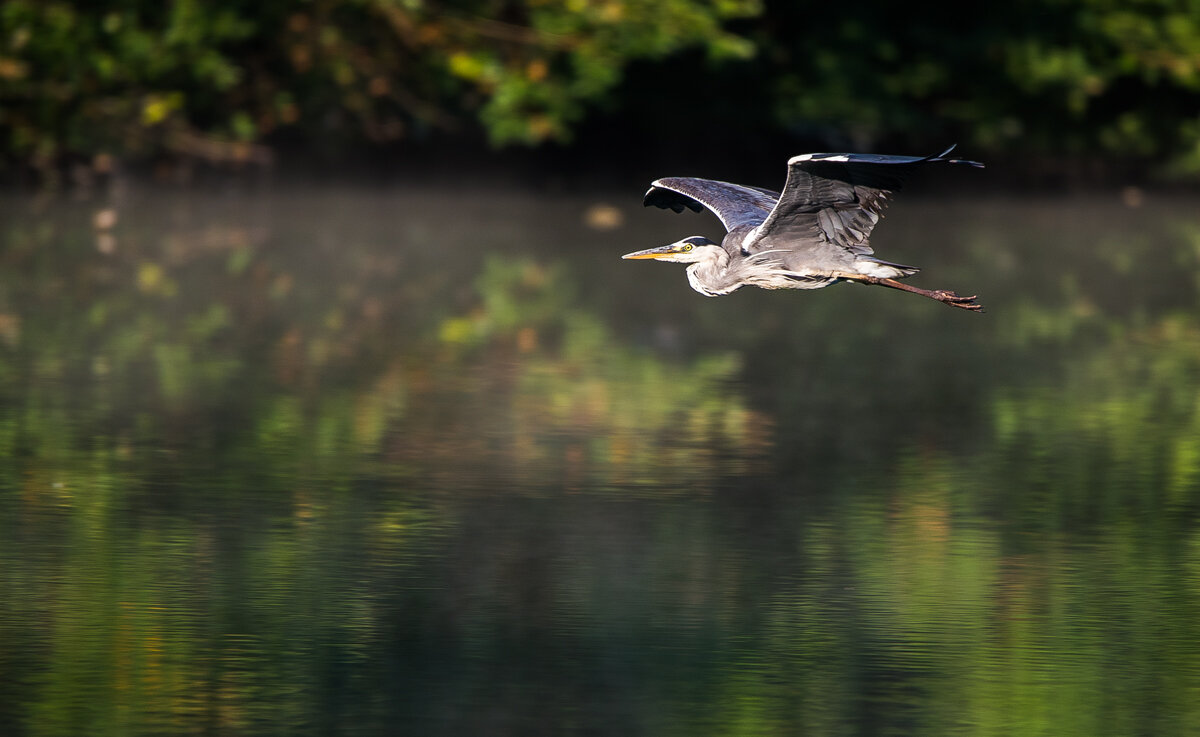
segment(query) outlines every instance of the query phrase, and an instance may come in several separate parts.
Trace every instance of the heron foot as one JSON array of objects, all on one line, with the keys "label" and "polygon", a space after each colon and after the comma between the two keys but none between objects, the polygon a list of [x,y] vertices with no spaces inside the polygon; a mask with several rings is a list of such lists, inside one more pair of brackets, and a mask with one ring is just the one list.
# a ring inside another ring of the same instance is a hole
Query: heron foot
[{"label": "heron foot", "polygon": [[889,278],[866,277],[859,275],[840,277],[854,279],[869,284],[875,284],[920,295],[924,297],[930,298],[951,306],[975,312],[981,312],[984,307],[976,302],[977,295],[963,296],[949,290],[927,290],[911,286]]},{"label": "heron foot", "polygon": [[977,295],[963,296],[948,290],[933,290],[927,295],[932,298],[948,305],[974,311],[981,311],[983,306],[975,301],[977,299]]}]

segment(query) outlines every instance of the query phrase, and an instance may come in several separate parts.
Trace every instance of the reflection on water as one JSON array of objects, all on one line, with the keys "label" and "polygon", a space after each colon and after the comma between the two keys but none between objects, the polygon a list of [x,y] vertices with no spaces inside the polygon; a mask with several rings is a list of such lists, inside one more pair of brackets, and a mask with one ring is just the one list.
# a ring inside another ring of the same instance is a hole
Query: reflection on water
[{"label": "reflection on water", "polygon": [[1200,216],[1178,203],[1060,202],[904,203],[876,233],[881,256],[926,266],[920,285],[979,293],[990,314],[975,316],[886,290],[841,286],[810,293],[744,291],[716,300],[693,294],[678,267],[620,262],[619,255],[714,223],[634,210],[635,202],[606,197],[607,230],[596,229],[596,200],[334,191],[300,195],[136,198],[99,217],[91,204],[4,202],[0,241],[0,730],[4,735],[153,734],[857,734],[1188,735],[1200,732]]}]

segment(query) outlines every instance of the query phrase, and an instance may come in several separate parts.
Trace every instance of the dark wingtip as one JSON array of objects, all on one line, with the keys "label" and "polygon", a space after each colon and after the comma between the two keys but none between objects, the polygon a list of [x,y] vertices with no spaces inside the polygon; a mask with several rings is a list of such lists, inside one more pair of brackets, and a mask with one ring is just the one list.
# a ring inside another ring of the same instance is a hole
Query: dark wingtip
[{"label": "dark wingtip", "polygon": [[984,164],[979,162],[969,160],[957,159],[946,159],[946,155],[952,152],[956,148],[957,144],[951,144],[947,149],[938,155],[929,157],[926,161],[943,161],[947,163],[969,165],[976,168],[985,168]]},{"label": "dark wingtip", "polygon": [[704,209],[701,204],[687,197],[670,190],[655,185],[650,188],[643,197],[643,207],[653,206],[671,210],[677,213],[681,213],[686,209],[690,209],[696,212],[700,212]]}]

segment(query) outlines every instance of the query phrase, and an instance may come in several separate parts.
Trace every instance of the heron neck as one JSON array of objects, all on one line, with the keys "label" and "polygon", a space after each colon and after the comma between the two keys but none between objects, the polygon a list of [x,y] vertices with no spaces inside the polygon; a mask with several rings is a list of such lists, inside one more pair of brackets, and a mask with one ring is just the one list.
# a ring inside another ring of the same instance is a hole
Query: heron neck
[{"label": "heron neck", "polygon": [[727,294],[737,289],[740,285],[736,280],[730,278],[729,269],[730,259],[728,253],[722,249],[712,256],[689,266],[686,271],[689,283],[694,290],[706,296],[717,296]]}]

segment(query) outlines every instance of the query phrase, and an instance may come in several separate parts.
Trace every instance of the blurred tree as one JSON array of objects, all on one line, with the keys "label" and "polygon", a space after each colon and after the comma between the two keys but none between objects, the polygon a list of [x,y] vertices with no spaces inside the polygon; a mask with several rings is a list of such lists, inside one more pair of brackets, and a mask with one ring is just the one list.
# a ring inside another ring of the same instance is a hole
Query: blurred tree
[{"label": "blurred tree", "polygon": [[533,143],[566,136],[588,103],[612,88],[630,59],[661,56],[687,45],[704,45],[714,57],[745,57],[753,51],[749,43],[721,29],[723,19],[760,12],[758,0],[476,0],[447,7],[422,0],[318,0],[300,4],[278,1],[249,5],[231,0],[202,4],[195,0],[178,0],[165,4],[137,0],[103,4],[10,0],[0,12],[0,126],[7,152],[45,167],[64,154],[141,153],[166,149],[210,159],[240,160],[263,155],[251,144],[282,126],[303,125],[314,136],[362,137],[378,143],[432,128],[454,129],[464,114],[479,115],[495,143]]},{"label": "blurred tree", "polygon": [[1169,160],[1177,171],[1200,172],[1200,7],[1188,0],[1150,0],[1133,5],[1105,0],[1071,3],[1048,0],[1023,0],[1013,4],[986,7],[968,19],[940,4],[873,4],[870,11],[830,4],[780,5],[769,10],[773,21],[757,39],[769,64],[767,74],[780,123],[790,128],[835,131],[850,142],[865,146],[885,138],[922,136],[973,142],[979,149],[1086,158]]},{"label": "blurred tree", "polygon": [[[927,145],[949,139],[972,143],[978,154],[1016,152],[1100,163],[1103,167],[1161,165],[1177,173],[1200,173],[1200,15],[1193,0],[1146,0],[1135,5],[1104,0],[1028,0],[984,9],[970,19],[931,5],[777,3],[765,8],[760,0],[468,0],[443,4],[425,0],[268,0],[262,3],[128,0],[92,4],[65,0],[8,0],[0,11],[0,152],[47,170],[77,156],[104,169],[114,157],[167,152],[218,161],[265,160],[282,130],[295,130],[306,145],[343,142],[370,145],[442,131],[464,134],[479,124],[495,145],[566,141],[594,104],[614,97],[641,111],[684,86],[732,104],[706,106],[705,120],[734,136],[755,135],[805,136],[835,146]],[[654,63],[685,48],[702,49],[710,63],[653,66],[650,83],[619,84],[632,62]],[[696,126],[671,127],[669,135],[700,140]]]}]

